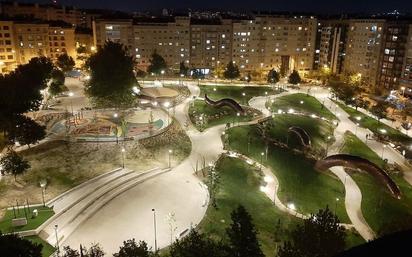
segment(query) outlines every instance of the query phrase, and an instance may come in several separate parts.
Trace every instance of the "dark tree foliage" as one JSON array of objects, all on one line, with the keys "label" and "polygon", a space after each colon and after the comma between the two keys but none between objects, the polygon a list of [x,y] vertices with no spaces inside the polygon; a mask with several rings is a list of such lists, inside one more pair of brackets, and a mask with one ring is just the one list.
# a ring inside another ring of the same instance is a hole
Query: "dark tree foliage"
[{"label": "dark tree foliage", "polygon": [[186,76],[189,70],[189,69],[186,65],[185,67],[185,63],[182,61],[181,63],[180,61],[179,74],[182,75]]},{"label": "dark tree foliage", "polygon": [[51,77],[53,81],[54,82],[58,84],[64,84],[65,82],[65,77],[64,73],[60,70],[56,69],[53,69],[51,73]]},{"label": "dark tree foliage", "polygon": [[125,48],[120,44],[108,41],[103,48],[89,58],[87,64],[91,72],[91,78],[85,88],[86,93],[92,98],[97,106],[114,107],[129,106],[133,103],[134,99],[132,95],[132,88],[137,85],[137,82],[133,72],[133,59],[127,53]]},{"label": "dark tree foliage", "polygon": [[257,232],[250,215],[243,206],[240,206],[231,213],[231,218],[232,222],[230,226],[226,231],[229,240],[230,256],[245,257],[265,257],[260,247],[257,237]]},{"label": "dark tree foliage", "polygon": [[0,256],[9,257],[42,257],[42,253],[41,253],[43,246],[40,244],[33,243],[27,239],[21,238],[17,235],[13,234],[6,235],[2,235],[0,231]]},{"label": "dark tree foliage", "polygon": [[240,73],[238,68],[232,61],[228,63],[224,72],[224,78],[232,80],[238,78],[240,75]]},{"label": "dark tree foliage", "polygon": [[131,239],[131,240],[124,241],[122,246],[120,248],[119,252],[114,254],[113,256],[116,257],[152,257],[156,256],[156,254],[151,252],[147,245],[147,243],[143,241],[139,241],[139,243],[136,243],[135,239]]},{"label": "dark tree foliage", "polygon": [[145,71],[138,69],[137,69],[136,73],[136,77],[143,78],[147,76],[147,73]]},{"label": "dark tree foliage", "polygon": [[80,257],[80,255],[79,251],[76,250],[71,248],[70,246],[65,246],[64,245],[63,250],[61,254],[62,257]]},{"label": "dark tree foliage", "polygon": [[218,243],[208,238],[204,235],[200,234],[194,230],[191,230],[189,235],[180,240],[175,241],[170,247],[170,252],[169,256],[172,257],[223,257],[227,256],[226,254],[225,247]]},{"label": "dark tree foliage", "polygon": [[36,111],[40,106],[43,97],[41,91],[47,87],[47,81],[50,77],[53,69],[53,65],[50,60],[44,57],[37,57],[30,60],[28,64],[18,66],[16,70],[6,75],[0,77],[0,104],[0,129],[7,134],[15,129],[15,122],[19,115],[31,111]]},{"label": "dark tree foliage", "polygon": [[279,74],[275,69],[271,69],[268,73],[267,78],[267,82],[270,83],[274,84],[278,82],[279,82],[280,78]]},{"label": "dark tree foliage", "polygon": [[63,72],[67,72],[72,71],[75,65],[75,63],[72,57],[67,54],[68,53],[64,53],[60,55],[59,55],[57,59],[56,64]]},{"label": "dark tree foliage", "polygon": [[389,106],[387,103],[383,102],[378,102],[377,104],[371,107],[369,111],[378,118],[378,122],[379,121],[382,119],[387,117],[387,110]]},{"label": "dark tree foliage", "polygon": [[105,254],[102,248],[99,244],[94,244],[87,250],[82,250],[83,254],[84,257],[104,257],[105,255]]},{"label": "dark tree foliage", "polygon": [[357,99],[357,95],[361,92],[360,91],[359,87],[351,85],[342,81],[336,80],[338,81],[331,81],[329,82],[329,86],[332,90],[332,91],[335,95],[335,96],[347,104],[355,104],[355,100]]},{"label": "dark tree foliage", "polygon": [[309,219],[304,220],[303,225],[298,225],[296,229],[292,232],[290,237],[291,241],[284,244],[280,249],[278,255],[280,257],[331,257],[336,255],[345,249],[345,233],[344,228],[339,225],[340,222],[337,216],[332,213],[327,207],[325,210],[320,210],[316,215],[312,215]]},{"label": "dark tree foliage", "polygon": [[162,56],[160,55],[155,51],[154,51],[152,55],[150,60],[150,64],[147,69],[148,74],[149,73],[153,73],[157,75],[161,74],[161,71],[167,69],[167,65],[166,62]]},{"label": "dark tree foliage", "polygon": [[301,83],[301,78],[299,74],[296,70],[293,70],[293,71],[289,76],[288,82],[295,85]]},{"label": "dark tree foliage", "polygon": [[49,87],[48,91],[51,96],[55,96],[63,93],[68,91],[69,89],[63,84],[58,83],[54,81],[52,81]]},{"label": "dark tree foliage", "polygon": [[9,174],[14,176],[15,180],[16,180],[17,175],[20,175],[26,172],[30,167],[29,163],[25,160],[19,155],[15,152],[10,150],[7,154],[0,159],[0,163],[3,168],[1,171],[1,174]]},{"label": "dark tree foliage", "polygon": [[45,126],[42,126],[30,118],[23,115],[19,115],[14,119],[15,125],[12,131],[9,131],[8,137],[11,142],[18,142],[22,145],[27,145],[34,144],[41,140],[45,138],[46,134],[45,130]]}]

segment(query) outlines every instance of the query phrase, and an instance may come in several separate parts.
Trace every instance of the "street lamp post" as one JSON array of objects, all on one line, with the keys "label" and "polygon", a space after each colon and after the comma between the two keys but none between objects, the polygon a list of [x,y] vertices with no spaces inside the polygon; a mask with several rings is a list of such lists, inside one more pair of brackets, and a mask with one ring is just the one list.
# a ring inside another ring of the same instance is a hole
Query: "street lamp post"
[{"label": "street lamp post", "polygon": [[54,228],[55,230],[56,247],[57,250],[56,251],[58,257],[60,253],[59,245],[58,234],[58,225],[56,224]]},{"label": "street lamp post", "polygon": [[405,87],[401,87],[402,93],[403,98],[405,95]]},{"label": "street lamp post", "polygon": [[124,146],[121,150],[122,156],[122,167],[124,170],[125,166],[125,149]]},{"label": "street lamp post", "polygon": [[69,92],[68,95],[70,98],[71,110],[72,116],[74,115],[73,106],[72,98],[71,97],[75,96],[74,95],[74,93],[73,92]]},{"label": "street lamp post", "polygon": [[387,147],[384,143],[382,149],[382,154],[381,158],[384,159],[384,153],[386,147]]},{"label": "street lamp post", "polygon": [[168,151],[168,166],[170,169],[171,165],[171,156],[173,152],[170,148]]},{"label": "street lamp post", "polygon": [[157,251],[157,231],[156,216],[156,211],[153,207],[152,212],[153,212],[153,216],[154,232],[154,241],[155,239],[154,243],[155,245],[154,248],[156,253]]},{"label": "street lamp post", "polygon": [[43,208],[45,205],[45,188],[47,184],[47,181],[46,180],[42,180],[40,183],[40,186],[42,190],[42,196]]},{"label": "street lamp post", "polygon": [[170,102],[165,102],[164,105],[165,109],[166,107],[168,118],[168,122],[167,124],[169,127],[170,123],[170,113],[169,112]]},{"label": "street lamp post", "polygon": [[116,144],[118,144],[118,137],[117,122],[118,114],[116,113],[114,113],[113,116],[116,120],[116,132],[115,130],[116,136]]},{"label": "street lamp post", "polygon": [[338,198],[336,198],[335,205],[335,209],[334,213],[336,216],[337,209],[337,205],[340,199]]},{"label": "street lamp post", "polygon": [[266,154],[263,152],[261,152],[261,156],[260,165],[260,170],[262,170],[263,162],[263,156]]}]

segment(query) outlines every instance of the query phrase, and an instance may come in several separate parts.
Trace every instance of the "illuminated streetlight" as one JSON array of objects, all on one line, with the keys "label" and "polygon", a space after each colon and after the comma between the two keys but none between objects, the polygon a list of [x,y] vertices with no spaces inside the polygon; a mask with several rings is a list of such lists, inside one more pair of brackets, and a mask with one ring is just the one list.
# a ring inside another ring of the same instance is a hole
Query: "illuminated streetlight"
[{"label": "illuminated streetlight", "polygon": [[384,154],[385,148],[388,146],[384,144],[383,143],[382,151],[382,155],[381,159],[384,159]]},{"label": "illuminated streetlight", "polygon": [[337,206],[337,205],[340,199],[338,198],[336,198],[335,201],[335,214],[336,216]]},{"label": "illuminated streetlight", "polygon": [[[73,103],[71,98],[70,100],[71,108],[72,117],[74,114],[73,107]],[[69,92],[68,95],[70,98],[74,96],[74,93],[73,92]]]},{"label": "illuminated streetlight", "polygon": [[56,250],[57,248],[56,253],[57,251],[57,256],[59,256],[60,250],[59,246],[58,233],[58,225],[56,224],[54,228],[55,230],[56,246]]},{"label": "illuminated streetlight", "polygon": [[289,203],[287,206],[288,208],[294,211],[296,211],[296,207],[294,203]]},{"label": "illuminated streetlight", "polygon": [[125,151],[126,151],[124,147],[121,149],[122,159],[122,167],[124,170],[125,166]]},{"label": "illuminated streetlight", "polygon": [[171,165],[171,156],[173,152],[170,148],[168,151],[168,158],[169,156],[168,161],[168,166],[170,169]]},{"label": "illuminated streetlight", "polygon": [[40,183],[39,183],[42,190],[42,196],[43,208],[45,205],[45,189],[47,185],[47,180],[41,180]]},{"label": "illuminated streetlight", "polygon": [[157,252],[157,231],[156,216],[156,211],[153,207],[152,212],[153,212],[153,216],[154,232],[154,238],[155,242],[153,243],[155,243],[154,247],[155,252]]}]

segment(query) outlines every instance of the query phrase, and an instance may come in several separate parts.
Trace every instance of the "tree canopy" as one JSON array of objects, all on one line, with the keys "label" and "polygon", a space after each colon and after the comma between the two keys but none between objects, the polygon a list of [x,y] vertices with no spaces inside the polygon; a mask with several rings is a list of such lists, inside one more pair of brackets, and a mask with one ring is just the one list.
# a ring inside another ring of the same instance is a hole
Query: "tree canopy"
[{"label": "tree canopy", "polygon": [[226,231],[229,239],[230,256],[245,257],[265,257],[260,247],[257,237],[257,232],[250,215],[243,206],[239,206],[238,208],[231,212],[231,217],[232,223]]},{"label": "tree canopy", "polygon": [[185,64],[183,61],[181,63],[180,61],[179,74],[182,75],[186,76],[189,70],[189,69]]},{"label": "tree canopy", "polygon": [[86,93],[91,97],[95,104],[99,106],[112,107],[130,106],[133,102],[134,98],[132,95],[132,88],[138,84],[133,72],[133,61],[132,57],[128,55],[126,50],[122,44],[107,41],[104,47],[90,57],[87,62],[87,66],[89,67],[91,73],[91,77],[85,88]]},{"label": "tree canopy", "polygon": [[293,71],[289,76],[288,82],[295,85],[301,83],[301,78],[298,72],[299,71],[294,70]]},{"label": "tree canopy", "polygon": [[167,69],[167,65],[166,62],[162,56],[157,53],[157,51],[154,51],[152,55],[151,54],[150,64],[147,69],[148,74],[152,73],[156,75],[162,74],[161,73],[161,72],[166,70]]},{"label": "tree canopy", "polygon": [[274,84],[278,82],[279,82],[280,78],[279,74],[275,69],[271,69],[268,73],[267,78],[267,82],[270,83]]},{"label": "tree canopy", "polygon": [[169,256],[172,257],[222,257],[226,256],[223,246],[216,242],[206,237],[205,235],[201,234],[194,230],[191,230],[189,235],[180,240],[175,241],[170,247],[170,252]]},{"label": "tree canopy", "polygon": [[320,210],[317,214],[313,215],[308,219],[304,220],[302,225],[298,225],[294,231],[292,231],[290,237],[291,241],[286,242],[280,249],[278,255],[280,257],[329,257],[334,256],[341,252],[345,249],[345,236],[346,236],[344,228],[340,226],[338,217],[331,212],[327,207],[325,210]]},{"label": "tree canopy", "polygon": [[43,247],[41,244],[33,243],[26,239],[22,238],[16,234],[12,234],[4,235],[0,231],[0,255],[6,257],[43,257],[41,252]]},{"label": "tree canopy", "polygon": [[228,63],[224,72],[224,78],[232,80],[238,78],[240,75],[240,73],[238,68],[232,61]]},{"label": "tree canopy", "polygon": [[16,180],[17,175],[20,175],[26,172],[30,167],[29,163],[25,160],[19,155],[15,152],[10,150],[7,154],[0,159],[0,163],[3,168],[1,171],[2,174],[9,174],[14,176],[15,180]]},{"label": "tree canopy", "polygon": [[120,248],[119,252],[114,254],[113,256],[116,257],[152,257],[156,256],[156,254],[151,252],[147,245],[147,243],[143,241],[139,241],[139,243],[136,243],[135,239],[131,239],[131,240],[124,241],[122,246]]},{"label": "tree canopy", "polygon": [[72,71],[75,65],[75,62],[72,57],[67,54],[68,53],[64,53],[60,55],[57,58],[56,64],[63,72],[67,72]]}]

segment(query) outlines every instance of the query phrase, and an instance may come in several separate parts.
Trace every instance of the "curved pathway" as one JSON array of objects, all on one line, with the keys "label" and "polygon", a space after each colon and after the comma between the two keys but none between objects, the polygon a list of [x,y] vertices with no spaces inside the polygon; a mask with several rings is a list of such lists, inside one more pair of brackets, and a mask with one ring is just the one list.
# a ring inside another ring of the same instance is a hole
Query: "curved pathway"
[{"label": "curved pathway", "polygon": [[[345,187],[345,205],[347,213],[354,227],[365,240],[372,240],[375,236],[374,232],[369,226],[363,216],[361,208],[362,196],[360,189],[352,178],[346,173],[342,167],[335,167],[330,170],[336,175]],[[287,95],[297,93],[306,93],[308,90],[290,90],[280,94],[268,97],[257,97],[253,98],[249,101],[249,105],[260,110],[268,116],[272,113],[265,107],[266,101]],[[338,152],[343,141],[343,135],[346,131],[346,123],[341,121],[335,130],[334,135],[336,139],[335,143],[330,147],[328,152],[329,154]],[[325,106],[332,112],[329,107],[330,103],[325,102]],[[325,100],[318,97],[315,97],[321,102]]]}]

